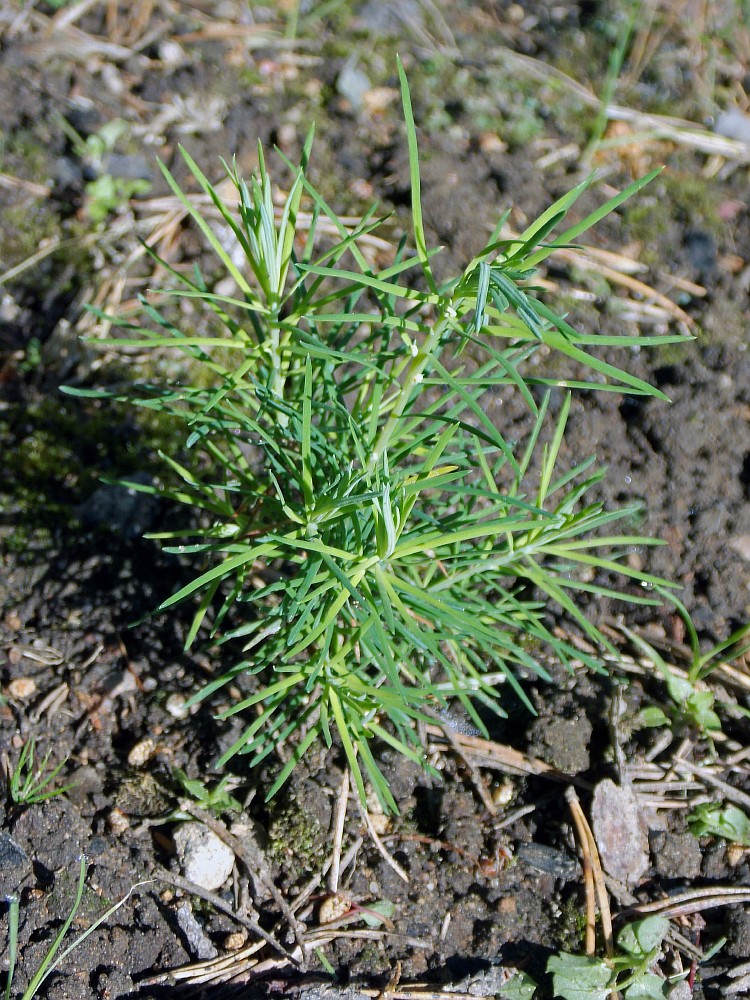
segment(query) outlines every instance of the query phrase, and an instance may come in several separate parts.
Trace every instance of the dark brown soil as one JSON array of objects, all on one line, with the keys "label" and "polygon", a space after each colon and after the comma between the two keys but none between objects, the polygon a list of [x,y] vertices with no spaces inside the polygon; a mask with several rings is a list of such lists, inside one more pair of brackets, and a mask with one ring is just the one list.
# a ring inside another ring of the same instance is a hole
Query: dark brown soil
[{"label": "dark brown soil", "polygon": [[[101,478],[158,475],[158,449],[175,450],[167,428],[105,405],[60,397],[59,384],[99,385],[98,354],[78,342],[78,333],[95,328],[83,308],[123,271],[159,210],[123,197],[97,230],[88,183],[99,172],[149,178],[148,199],[167,193],[154,162],[157,155],[187,184],[175,147],[182,141],[210,176],[220,178],[220,155],[252,169],[258,139],[295,157],[311,120],[317,122],[313,177],[338,211],[356,214],[378,199],[394,238],[406,223],[409,173],[394,72],[397,51],[410,74],[424,163],[423,195],[429,239],[446,247],[441,267],[448,275],[479,250],[504,209],[517,230],[586,174],[581,158],[598,112],[570,80],[600,96],[626,6],[615,2],[393,1],[324,5],[302,2],[297,39],[282,41],[293,4],[161,0],[54,5],[13,2],[0,15],[0,105],[3,109],[0,258],[11,273],[0,289],[0,610],[0,749],[11,769],[28,738],[65,765],[56,781],[74,788],[38,804],[16,805],[0,791],[0,892],[20,895],[19,965],[14,990],[20,997],[71,907],[82,852],[89,860],[86,890],[70,939],[136,884],[148,880],[62,964],[39,992],[44,997],[150,997],[201,989],[195,974],[176,987],[167,972],[198,961],[202,946],[178,923],[177,907],[189,897],[202,937],[223,954],[240,948],[235,919],[158,878],[179,873],[168,819],[182,796],[173,768],[215,785],[214,760],[237,734],[205,709],[181,714],[176,696],[188,697],[213,671],[217,650],[183,653],[190,611],[148,617],[191,570],[140,535],[175,522],[170,508],[101,484]],[[633,554],[647,571],[676,580],[703,642],[716,643],[747,619],[750,608],[750,364],[746,320],[750,269],[749,144],[713,159],[695,142],[654,135],[653,123],[634,122],[595,157],[607,194],[660,163],[666,170],[637,199],[589,234],[590,245],[643,260],[637,278],[680,309],[630,293],[610,277],[554,261],[546,275],[576,323],[594,332],[646,330],[691,332],[693,342],[641,351],[618,363],[666,391],[671,404],[587,392],[573,403],[562,460],[571,464],[592,453],[610,470],[600,494],[612,506],[643,502],[639,531],[667,544]],[[583,880],[559,781],[481,767],[475,775],[499,801],[495,816],[485,807],[465,762],[446,745],[434,757],[440,781],[382,748],[380,758],[402,812],[384,828],[383,843],[408,882],[377,851],[350,796],[343,851],[361,835],[363,843],[341,882],[359,905],[388,900],[393,924],[372,938],[340,935],[307,956],[306,973],[279,962],[257,986],[280,994],[305,988],[332,966],[342,983],[384,989],[400,963],[401,982],[453,983],[497,965],[528,970],[551,996],[544,963],[552,950],[582,950]],[[747,105],[750,30],[731,1],[676,3],[646,4],[654,19],[636,31],[614,100],[622,108],[685,118],[700,130],[725,108]],[[337,749],[309,757],[275,801],[262,805],[279,762],[236,776],[243,817],[255,823],[248,841],[289,903],[315,875],[322,878],[303,921],[315,929],[344,761]],[[606,775],[620,779],[609,723],[615,679],[581,673],[529,686],[538,718],[512,703],[491,738],[556,767],[588,806],[590,788]],[[649,868],[633,889],[643,901],[695,885],[750,884],[747,853],[720,839],[690,834],[684,807],[650,811]],[[692,995],[722,996],[729,969],[750,959],[750,918],[741,905],[709,910],[680,931],[705,949],[726,934],[726,948],[697,972]],[[717,743],[720,778],[747,796],[747,684],[725,681],[724,743]],[[639,708],[666,697],[658,680],[644,670],[631,676],[620,739],[628,763],[642,764],[659,735],[632,729]],[[293,948],[271,892],[241,866],[218,893],[230,911],[250,893],[254,905],[242,911]],[[669,608],[627,611],[627,624],[678,645],[685,640],[680,620]],[[128,123],[111,160],[86,159],[61,117],[85,140],[114,118]],[[199,236],[183,225],[171,249],[175,261],[191,261],[201,252]],[[709,746],[694,733],[679,732],[656,760],[666,761],[684,735],[698,764],[709,762]],[[122,303],[147,286],[149,267],[141,255],[128,268]],[[494,419],[521,420],[512,401],[488,401]],[[624,613],[623,607],[588,607],[599,622]],[[594,189],[581,200],[582,214],[606,197]],[[343,73],[349,57],[364,81]],[[213,983],[206,996],[231,995]],[[67,27],[58,19],[84,7]],[[708,783],[703,797],[724,800]]]}]

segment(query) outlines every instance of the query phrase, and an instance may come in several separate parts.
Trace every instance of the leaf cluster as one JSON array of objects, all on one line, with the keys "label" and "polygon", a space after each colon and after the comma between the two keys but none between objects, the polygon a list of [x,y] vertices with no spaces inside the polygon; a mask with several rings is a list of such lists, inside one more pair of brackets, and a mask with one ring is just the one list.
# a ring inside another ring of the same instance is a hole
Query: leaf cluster
[{"label": "leaf cluster", "polygon": [[654,915],[622,927],[617,939],[617,949],[613,957],[605,959],[563,952],[550,957],[546,970],[552,974],[554,995],[565,1000],[605,1000],[612,995],[621,993],[627,1000],[664,1000],[666,981],[651,971],[659,956],[664,938],[669,928],[669,921],[664,917]]}]

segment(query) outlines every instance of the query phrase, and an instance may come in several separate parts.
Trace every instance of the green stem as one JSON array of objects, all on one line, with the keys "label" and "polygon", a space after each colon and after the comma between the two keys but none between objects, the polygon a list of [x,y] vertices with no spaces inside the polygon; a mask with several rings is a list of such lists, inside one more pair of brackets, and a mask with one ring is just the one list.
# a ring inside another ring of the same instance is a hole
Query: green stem
[{"label": "green stem", "polygon": [[402,385],[388,418],[381,429],[371,454],[365,468],[365,473],[372,473],[379,464],[389,445],[411,396],[414,386],[420,382],[425,368],[432,357],[437,356],[443,335],[461,307],[462,300],[454,304],[448,303],[421,348],[417,352],[407,367]]}]

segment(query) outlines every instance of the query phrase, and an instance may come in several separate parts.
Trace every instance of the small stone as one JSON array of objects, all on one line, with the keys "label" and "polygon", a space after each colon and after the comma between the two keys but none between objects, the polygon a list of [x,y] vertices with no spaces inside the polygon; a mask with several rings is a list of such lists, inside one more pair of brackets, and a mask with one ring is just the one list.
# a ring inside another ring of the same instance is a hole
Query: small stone
[{"label": "small stone", "polygon": [[669,989],[667,995],[670,1000],[690,1000],[693,996],[692,986],[685,980],[682,981],[675,984]]},{"label": "small stone", "polygon": [[629,886],[637,884],[649,866],[648,840],[635,794],[631,787],[619,786],[609,779],[604,779],[595,787],[591,811],[593,830],[603,867],[607,873],[615,879]]},{"label": "small stone", "polygon": [[318,921],[321,926],[334,922],[347,914],[351,909],[352,900],[350,894],[341,892],[329,896],[323,900],[319,908],[318,915]]},{"label": "small stone", "polygon": [[357,68],[355,59],[349,58],[340,73],[336,82],[337,91],[348,101],[354,111],[359,111],[363,107],[365,96],[372,86],[368,76],[364,71]]},{"label": "small stone", "polygon": [[236,951],[243,947],[247,943],[248,937],[248,931],[243,928],[237,931],[232,932],[226,935],[223,941],[223,946],[226,951]]},{"label": "small stone", "polygon": [[166,710],[174,719],[183,719],[187,717],[190,711],[186,707],[186,700],[185,696],[178,693],[173,693],[167,699],[165,703]]},{"label": "small stone", "polygon": [[178,826],[173,835],[177,856],[180,861],[185,878],[210,891],[220,888],[230,875],[233,869],[235,860],[233,851],[212,831],[201,823],[188,822]]},{"label": "small stone", "polygon": [[[82,504],[74,511],[86,529],[97,528],[119,534],[128,539],[132,539],[142,536],[154,523],[159,507],[158,498],[125,485],[107,485],[99,488]],[[153,485],[153,477],[147,473],[135,473],[129,479],[134,483],[147,486]]]},{"label": "small stone", "polygon": [[152,738],[148,737],[134,745],[129,752],[127,757],[127,761],[130,766],[136,768],[144,766],[154,755],[156,751],[156,746],[155,742]]},{"label": "small stone", "polygon": [[13,679],[8,685],[8,693],[11,699],[18,700],[25,700],[33,696],[37,690],[37,685],[35,679],[28,677]]},{"label": "small stone", "polygon": [[735,536],[729,539],[728,543],[729,547],[745,560],[750,561],[750,535],[744,534]]},{"label": "small stone", "polygon": [[125,832],[130,827],[130,821],[123,811],[118,808],[113,808],[107,816],[107,823],[110,829],[115,835],[119,835]]},{"label": "small stone", "polygon": [[179,906],[176,912],[176,921],[185,938],[189,951],[200,961],[210,960],[218,956],[218,951],[211,941],[206,935],[201,925],[193,914],[190,905],[186,902]]},{"label": "small stone", "polygon": [[174,68],[185,64],[188,60],[185,50],[179,43],[171,39],[161,41],[158,47],[158,52],[159,58],[168,68]]},{"label": "small stone", "polygon": [[0,832],[0,898],[4,897],[17,891],[22,880],[30,870],[29,858],[23,849],[8,833]]},{"label": "small stone", "polygon": [[750,143],[750,117],[737,108],[731,108],[718,114],[714,129],[715,133],[730,139]]}]

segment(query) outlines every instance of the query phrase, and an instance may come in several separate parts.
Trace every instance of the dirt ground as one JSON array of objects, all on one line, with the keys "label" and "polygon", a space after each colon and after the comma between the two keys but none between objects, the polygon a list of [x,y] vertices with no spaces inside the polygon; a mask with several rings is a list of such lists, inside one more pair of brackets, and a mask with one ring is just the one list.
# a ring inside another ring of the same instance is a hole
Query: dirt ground
[{"label": "dirt ground", "polygon": [[[176,265],[200,258],[202,241],[175,211],[155,163],[158,156],[188,185],[176,148],[182,142],[211,177],[221,177],[220,156],[252,170],[259,140],[294,157],[315,120],[312,178],[338,211],[356,216],[378,200],[395,244],[407,217],[409,172],[396,78],[396,52],[409,72],[423,160],[423,198],[430,241],[443,245],[446,274],[479,250],[504,210],[517,231],[595,167],[601,180],[581,199],[581,214],[656,165],[665,169],[641,194],[587,235],[588,255],[552,257],[543,276],[576,325],[593,332],[689,332],[694,340],[633,353],[622,365],[665,391],[672,404],[588,392],[575,399],[562,458],[570,464],[592,453],[610,470],[600,490],[608,505],[644,503],[637,530],[667,544],[633,554],[648,571],[675,580],[705,646],[724,640],[750,612],[750,361],[746,323],[750,267],[750,99],[750,17],[744,4],[727,0],[507,2],[503,0],[384,0],[259,4],[228,0],[85,0],[63,3],[7,1],[0,9],[0,106],[3,110],[0,176],[0,558],[0,749],[7,777],[32,737],[40,760],[65,761],[54,783],[71,789],[34,805],[0,793],[0,893],[20,896],[19,958],[14,990],[20,997],[73,904],[81,853],[89,862],[84,898],[68,937],[72,940],[139,882],[129,899],[86,938],[39,991],[46,998],[220,996],[321,991],[333,969],[338,983],[397,998],[448,989],[493,995],[516,968],[539,981],[538,997],[552,996],[544,965],[551,952],[583,950],[584,881],[563,788],[575,785],[586,810],[605,777],[634,789],[641,810],[644,865],[608,884],[613,911],[697,888],[750,887],[747,847],[688,828],[687,815],[700,802],[733,803],[748,812],[748,668],[742,660],[712,680],[723,727],[714,744],[681,723],[646,731],[634,723],[641,708],[667,702],[662,682],[614,630],[624,657],[604,676],[555,674],[555,684],[527,683],[538,717],[513,704],[491,732],[491,751],[459,733],[427,735],[440,781],[382,748],[379,756],[401,810],[397,818],[376,817],[381,851],[352,795],[348,799],[339,887],[347,892],[339,923],[325,923],[334,816],[345,774],[338,749],[309,757],[276,800],[263,804],[279,762],[234,777],[239,811],[211,810],[180,786],[175,768],[215,789],[214,762],[240,726],[182,706],[220,654],[206,645],[182,652],[191,610],[151,617],[150,612],[186,580],[189,566],[140,536],[174,521],[170,507],[103,483],[101,479],[159,474],[158,449],[175,452],[169,427],[110,405],[61,397],[60,384],[96,386],[114,378],[103,355],[78,339],[107,333],[86,305],[126,311],[155,278],[139,239],[150,239]],[[750,907],[741,900],[676,918],[673,927],[692,948],[671,943],[661,971],[672,976],[725,937],[724,947],[692,971],[686,996],[734,996],[749,990]],[[180,809],[218,828],[235,852],[235,874],[205,899],[188,890],[173,838]],[[627,623],[684,666],[685,630],[674,611],[599,605],[586,610],[600,622]],[[609,60],[635,11],[623,67],[608,77]],[[611,876],[625,845],[598,844]],[[513,405],[489,401],[498,419],[516,419]],[[613,85],[607,121],[597,119],[609,78]]]}]

